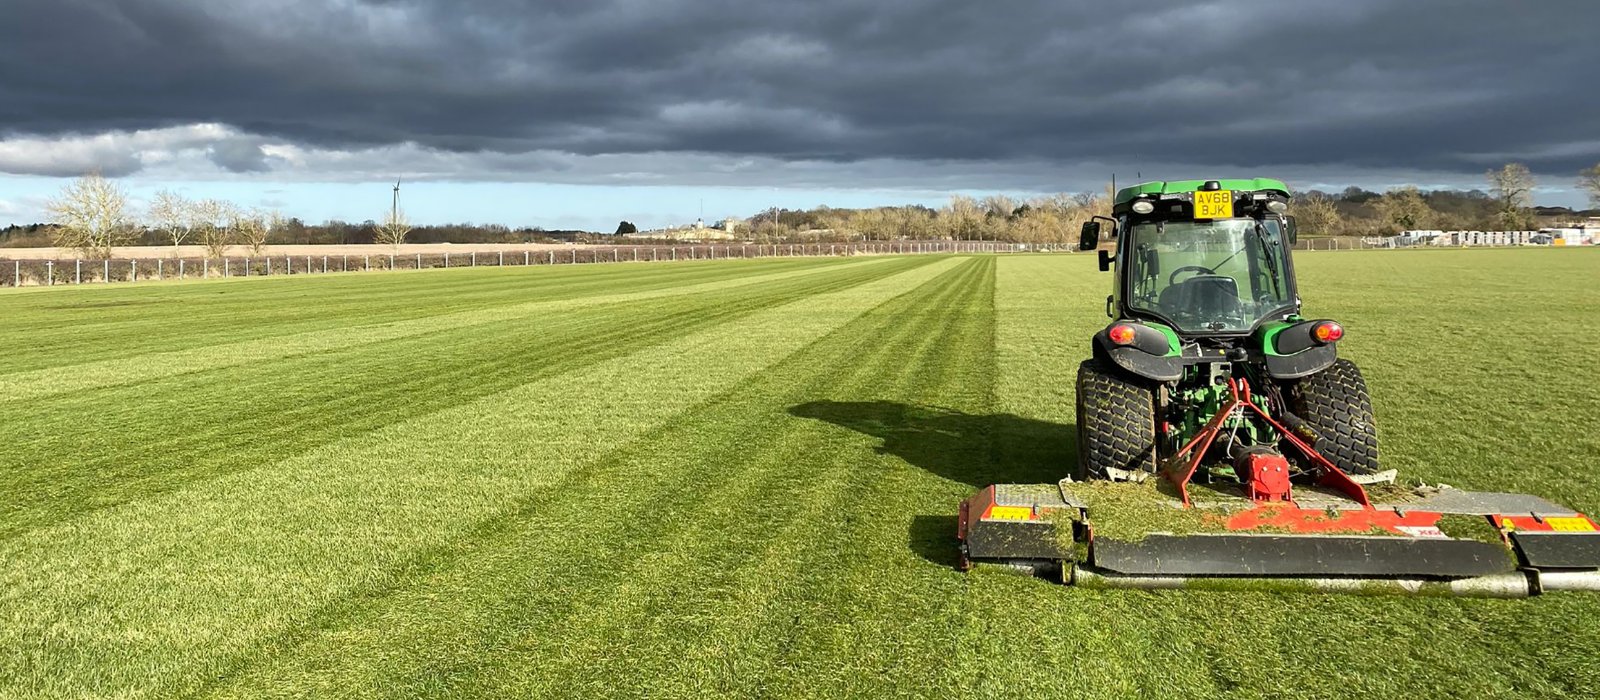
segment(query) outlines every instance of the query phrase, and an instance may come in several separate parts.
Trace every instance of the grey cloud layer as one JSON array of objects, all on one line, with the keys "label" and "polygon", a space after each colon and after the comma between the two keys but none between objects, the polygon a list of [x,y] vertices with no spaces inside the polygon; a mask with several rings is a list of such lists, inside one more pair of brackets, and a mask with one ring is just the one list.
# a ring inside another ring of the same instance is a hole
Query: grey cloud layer
[{"label": "grey cloud layer", "polygon": [[[0,18],[0,128],[12,137],[131,132],[204,124],[233,125],[238,131],[204,146],[208,160],[230,173],[260,172],[276,165],[261,145],[280,141],[323,151],[360,151],[399,143],[455,153],[563,154],[684,153],[806,161],[1108,163],[1120,166],[1293,166],[1475,173],[1507,157],[1525,158],[1538,171],[1569,173],[1600,159],[1600,95],[1592,87],[1600,4],[1590,0],[1255,1],[1110,3],[916,0],[761,2],[723,0],[409,1],[246,2],[237,0],[5,0]],[[95,157],[92,152],[6,160],[0,148],[0,169],[58,174]],[[108,170],[148,165],[107,146]]]}]

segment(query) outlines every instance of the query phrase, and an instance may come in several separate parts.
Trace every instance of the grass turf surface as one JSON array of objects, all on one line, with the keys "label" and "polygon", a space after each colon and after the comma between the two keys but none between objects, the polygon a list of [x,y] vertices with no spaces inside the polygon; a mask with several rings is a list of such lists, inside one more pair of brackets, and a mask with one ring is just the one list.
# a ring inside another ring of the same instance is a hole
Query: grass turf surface
[{"label": "grass turf surface", "polygon": [[[1110,284],[1087,256],[718,262],[266,279],[0,292],[0,445],[0,696],[234,697],[769,696],[1341,697],[1372,694],[1581,697],[1600,696],[1600,598],[1576,595],[1512,601],[1322,597],[1303,594],[1085,591],[992,571],[952,572],[955,504],[977,487],[994,481],[1054,481],[1072,460],[1072,381]],[[1600,257],[1588,250],[1302,253],[1297,260],[1308,313],[1341,319],[1350,332],[1340,351],[1362,365],[1374,392],[1386,465],[1429,482],[1530,492],[1600,512],[1598,401],[1581,377],[1593,377]]]}]

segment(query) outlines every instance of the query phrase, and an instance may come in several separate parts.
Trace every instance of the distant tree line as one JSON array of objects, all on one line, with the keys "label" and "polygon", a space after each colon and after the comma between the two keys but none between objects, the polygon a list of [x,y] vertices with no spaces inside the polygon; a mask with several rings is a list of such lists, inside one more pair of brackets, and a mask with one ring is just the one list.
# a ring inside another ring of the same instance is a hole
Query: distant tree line
[{"label": "distant tree line", "polygon": [[[1291,204],[1291,213],[1295,214],[1301,230],[1316,235],[1372,236],[1393,235],[1404,230],[1532,230],[1548,224],[1552,220],[1584,215],[1600,215],[1600,211],[1575,211],[1562,207],[1533,207],[1532,192],[1537,183],[1529,169],[1520,164],[1512,163],[1486,173],[1487,190],[1445,190],[1425,191],[1413,186],[1397,188],[1381,193],[1350,187],[1338,193],[1328,193],[1315,190],[1299,193]],[[1592,206],[1600,207],[1600,164],[1581,172],[1578,184],[1587,194]]]},{"label": "distant tree line", "polygon": [[[632,222],[621,221],[614,234],[471,223],[413,226],[396,205],[379,221],[306,223],[271,210],[242,207],[217,199],[189,199],[165,190],[157,193],[143,213],[131,210],[124,190],[95,173],[69,183],[49,205],[53,222],[0,228],[0,247],[55,246],[75,249],[90,257],[108,257],[113,246],[142,245],[203,246],[211,257],[221,257],[230,247],[245,246],[257,255],[269,244],[527,243],[566,241],[603,243],[638,230]],[[759,243],[877,241],[895,239],[983,240],[1043,244],[1075,242],[1080,225],[1094,216],[1109,214],[1109,193],[1076,193],[1018,199],[998,194],[979,198],[957,195],[938,208],[919,205],[842,209],[821,206],[811,209],[769,209],[744,220],[730,219],[715,225],[740,240]],[[1336,194],[1314,190],[1297,194],[1290,209],[1308,235],[1391,235],[1403,230],[1432,229],[1519,230],[1539,228],[1541,220],[1577,214],[1564,208],[1534,208],[1531,200],[1536,181],[1527,167],[1513,163],[1486,173],[1487,190],[1420,190],[1412,185],[1379,193],[1352,186]],[[1600,207],[1600,166],[1581,171],[1577,185]]]},{"label": "distant tree line", "polygon": [[998,194],[981,198],[957,195],[939,209],[920,205],[851,209],[837,209],[824,206],[803,210],[773,208],[731,226],[736,237],[759,243],[799,241],[843,242],[856,240],[875,241],[898,239],[986,240],[1031,243],[1067,243],[1075,241],[1081,224],[1092,216],[1109,214],[1109,198],[1098,193],[1056,194],[1022,200]]}]

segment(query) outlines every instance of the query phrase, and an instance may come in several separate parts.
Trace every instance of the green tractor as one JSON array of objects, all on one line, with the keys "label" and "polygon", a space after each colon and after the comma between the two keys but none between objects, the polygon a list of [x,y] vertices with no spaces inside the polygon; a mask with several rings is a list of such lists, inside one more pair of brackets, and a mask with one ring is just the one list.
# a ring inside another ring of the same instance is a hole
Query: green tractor
[{"label": "green tractor", "polygon": [[[1124,189],[1116,196],[1111,223],[1117,244],[1116,253],[1100,250],[1100,269],[1117,272],[1106,309],[1116,321],[1094,337],[1092,358],[1081,363],[1077,381],[1078,462],[1074,478],[1142,479],[1157,472],[1162,457],[1176,453],[1230,401],[1230,380],[1242,380],[1255,389],[1252,402],[1275,413],[1277,422],[1316,444],[1324,456],[1346,474],[1372,476],[1378,473],[1377,434],[1365,382],[1356,366],[1335,353],[1344,328],[1335,321],[1303,319],[1289,250],[1295,240],[1294,221],[1285,215],[1290,195],[1286,185],[1273,179],[1155,182]],[[1227,460],[1195,476],[1209,480],[1237,480],[1254,476],[1249,467],[1274,454],[1282,436],[1272,422],[1253,416],[1227,425]],[[1102,236],[1100,221],[1089,221],[1079,246],[1093,250]],[[1279,465],[1298,479],[1316,472],[1314,464]]]},{"label": "green tractor", "polygon": [[1111,324],[1094,335],[1076,382],[1077,460],[1060,484],[988,486],[961,504],[958,529],[962,566],[993,562],[1081,584],[1131,588],[1184,588],[1250,580],[1313,590],[1348,590],[1516,597],[1554,590],[1600,590],[1600,526],[1583,514],[1534,496],[1395,485],[1395,473],[1380,468],[1377,432],[1366,384],[1356,365],[1336,353],[1345,329],[1334,320],[1303,317],[1291,251],[1296,239],[1295,221],[1287,215],[1291,192],[1280,180],[1257,179],[1149,182],[1117,191],[1111,217],[1096,217],[1081,230],[1080,250],[1096,250],[1108,236],[1116,248],[1098,251],[1100,271],[1114,271],[1112,292],[1104,302]]}]

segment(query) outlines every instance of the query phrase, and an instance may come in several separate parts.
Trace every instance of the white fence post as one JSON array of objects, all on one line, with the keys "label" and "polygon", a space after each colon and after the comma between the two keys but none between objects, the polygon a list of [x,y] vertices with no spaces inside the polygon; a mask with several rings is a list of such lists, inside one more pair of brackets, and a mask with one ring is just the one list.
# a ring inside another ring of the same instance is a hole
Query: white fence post
[{"label": "white fence post", "polygon": [[74,284],[81,284],[81,271],[82,267],[81,263],[81,259],[75,259],[75,275]]},{"label": "white fence post", "polygon": [[185,261],[180,258],[179,265],[178,277],[181,281],[185,276]]},{"label": "white fence post", "polygon": [[20,287],[20,260],[14,260],[14,266],[13,287]]},{"label": "white fence post", "polygon": [[548,264],[554,265],[554,254],[553,249],[548,251],[547,250],[548,258]]},{"label": "white fence post", "polygon": [[46,261],[47,273],[47,286],[53,286],[53,260]]},{"label": "white fence post", "polygon": [[498,251],[498,266],[504,267],[504,251]]},{"label": "white fence post", "polygon": [[103,262],[103,283],[110,283],[110,269],[109,258]]},{"label": "white fence post", "polygon": [[525,259],[524,263],[526,267],[531,264],[531,251],[525,250]]},{"label": "white fence post", "polygon": [[224,258],[224,278],[231,277],[231,262],[229,258]]},{"label": "white fence post", "polygon": [[420,253],[419,252],[416,256],[416,269],[421,269]]}]

